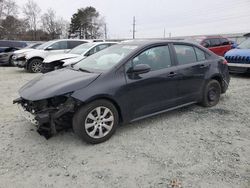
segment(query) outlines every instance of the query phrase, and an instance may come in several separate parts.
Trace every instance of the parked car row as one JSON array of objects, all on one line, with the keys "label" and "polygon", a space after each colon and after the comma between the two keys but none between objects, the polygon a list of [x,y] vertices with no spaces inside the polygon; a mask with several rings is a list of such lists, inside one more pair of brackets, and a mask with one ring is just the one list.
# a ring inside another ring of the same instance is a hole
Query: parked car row
[{"label": "parked car row", "polygon": [[23,68],[33,73],[46,72],[54,70],[77,62],[84,58],[110,46],[116,43],[114,42],[96,42],[91,40],[71,39],[61,39],[49,41],[39,46],[35,49],[23,49],[15,52],[12,57],[14,65],[20,68]]},{"label": "parked car row", "polygon": [[224,56],[226,52],[232,49],[232,45],[230,41],[226,38],[219,36],[206,36],[202,37],[193,37],[192,40],[196,41],[198,43],[206,48],[207,48],[216,54],[220,56]]},{"label": "parked car row", "polygon": [[17,67],[24,68],[30,72],[36,73],[37,72],[41,72],[42,70],[42,63],[44,59],[45,58],[49,55],[53,54],[57,54],[64,53],[73,48],[81,44],[89,42],[87,40],[73,39],[63,39],[61,40],[55,40],[49,41],[39,46],[35,49],[31,49],[23,50],[15,52],[13,56],[14,63]]},{"label": "parked car row", "polygon": [[[195,103],[199,103],[206,107],[210,107],[216,105],[219,101],[221,94],[226,92],[230,81],[229,76],[227,62],[224,58],[217,55],[200,45],[185,41],[173,41],[163,40],[161,41],[128,41],[113,45],[97,52],[98,50],[93,50],[93,54],[88,56],[84,53],[89,51],[86,49],[78,53],[87,57],[70,66],[41,75],[24,85],[19,91],[20,98],[13,101],[22,108],[25,115],[30,121],[36,124],[38,128],[38,132],[48,138],[61,130],[69,128],[73,128],[74,132],[85,141],[94,144],[103,142],[110,138],[114,133],[119,124],[124,124]],[[25,62],[31,63],[31,57],[38,57],[34,54],[45,54],[55,48],[50,47],[55,41],[42,46],[42,52],[32,51],[24,56]],[[64,57],[71,57],[71,52],[61,59],[58,55],[58,61],[65,60]],[[73,50],[78,51],[78,47]],[[75,56],[71,58],[79,58]]]},{"label": "parked car row", "polygon": [[50,55],[45,58],[43,62],[43,71],[44,73],[70,65],[74,64],[85,58],[98,52],[117,43],[118,42],[95,42],[91,43],[88,43],[80,45],[74,48],[68,52],[63,54],[54,55]]},{"label": "parked car row", "polygon": [[208,36],[210,37],[204,37],[192,38],[192,40],[194,40],[203,46],[207,48],[216,54],[222,56],[224,56],[227,61],[228,61],[229,71],[232,73],[250,73],[250,38],[249,38],[244,41],[239,45],[226,39],[226,38],[218,36],[217,37],[213,36]]}]

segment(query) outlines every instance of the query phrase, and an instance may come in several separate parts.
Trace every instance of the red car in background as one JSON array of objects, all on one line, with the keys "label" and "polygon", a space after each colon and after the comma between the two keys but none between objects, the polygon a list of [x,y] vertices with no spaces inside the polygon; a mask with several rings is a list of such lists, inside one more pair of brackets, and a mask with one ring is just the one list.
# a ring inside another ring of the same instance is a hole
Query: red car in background
[{"label": "red car in background", "polygon": [[226,38],[219,36],[205,36],[203,37],[195,37],[191,39],[193,39],[201,45],[210,50],[216,54],[220,56],[224,56],[225,53],[231,49],[232,49],[231,42]]}]

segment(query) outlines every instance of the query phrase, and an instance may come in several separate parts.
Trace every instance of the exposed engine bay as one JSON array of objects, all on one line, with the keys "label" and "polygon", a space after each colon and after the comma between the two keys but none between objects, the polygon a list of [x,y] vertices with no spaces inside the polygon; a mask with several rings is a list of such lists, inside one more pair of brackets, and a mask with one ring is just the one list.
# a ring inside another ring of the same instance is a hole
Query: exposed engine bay
[{"label": "exposed engine bay", "polygon": [[80,105],[76,100],[68,96],[59,96],[51,98],[37,101],[29,101],[22,98],[15,99],[13,103],[18,103],[21,107],[22,113],[24,117],[37,126],[37,130],[39,134],[45,136],[47,139],[54,135],[58,132],[62,130],[67,129],[72,127],[72,118],[77,106]]}]

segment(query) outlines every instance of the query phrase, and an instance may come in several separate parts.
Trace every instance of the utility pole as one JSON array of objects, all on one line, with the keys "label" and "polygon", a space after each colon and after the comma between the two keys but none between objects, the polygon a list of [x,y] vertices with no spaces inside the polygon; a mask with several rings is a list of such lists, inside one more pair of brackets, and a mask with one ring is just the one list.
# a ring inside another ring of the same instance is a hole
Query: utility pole
[{"label": "utility pole", "polygon": [[107,39],[107,27],[105,22],[104,29],[105,39]]},{"label": "utility pole", "polygon": [[169,34],[169,38],[171,38],[171,31]]},{"label": "utility pole", "polygon": [[135,31],[136,33],[135,28],[135,23],[136,25],[135,20],[135,15],[133,18],[133,32],[132,30],[133,34],[133,39],[135,39]]},{"label": "utility pole", "polygon": [[164,27],[164,32],[163,37],[165,40],[166,35],[166,31]]}]

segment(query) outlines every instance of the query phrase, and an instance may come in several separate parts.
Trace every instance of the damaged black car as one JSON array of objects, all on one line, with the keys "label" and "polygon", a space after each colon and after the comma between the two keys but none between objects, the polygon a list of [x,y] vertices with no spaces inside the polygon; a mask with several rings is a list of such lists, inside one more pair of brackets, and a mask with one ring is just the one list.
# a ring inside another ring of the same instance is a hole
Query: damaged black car
[{"label": "damaged black car", "polygon": [[105,141],[111,137],[119,124],[124,124],[195,103],[199,103],[207,107],[215,106],[219,101],[221,94],[226,92],[229,82],[229,77],[227,63],[225,59],[196,44],[182,41],[126,41],[99,52],[87,58],[72,66],[42,75],[29,82],[19,90],[20,98],[14,100],[22,109],[24,116],[37,126],[39,133],[47,137],[54,135],[59,131],[64,129],[73,128],[74,132],[86,142],[95,144]]}]

